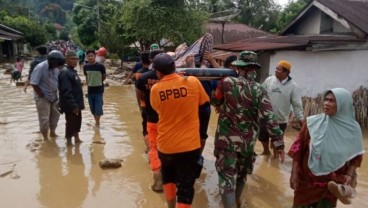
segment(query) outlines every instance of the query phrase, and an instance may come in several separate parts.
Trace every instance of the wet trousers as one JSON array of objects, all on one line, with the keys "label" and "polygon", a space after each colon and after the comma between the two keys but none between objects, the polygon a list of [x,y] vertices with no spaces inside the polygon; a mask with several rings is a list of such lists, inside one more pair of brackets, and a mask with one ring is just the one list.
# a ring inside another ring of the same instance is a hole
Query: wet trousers
[{"label": "wet trousers", "polygon": [[150,147],[149,156],[150,166],[152,171],[158,171],[161,167],[161,162],[158,156],[157,143],[158,132],[157,131],[157,123],[153,123],[149,122],[147,124],[148,137],[149,141],[149,149]]},{"label": "wet trousers", "polygon": [[40,132],[45,133],[47,133],[50,128],[51,131],[55,131],[60,115],[60,114],[57,108],[57,102],[52,102],[48,101],[45,97],[41,97],[36,100],[36,105],[38,116],[39,122]]},{"label": "wet trousers", "polygon": [[214,154],[216,158],[215,165],[219,178],[219,188],[221,194],[226,193],[235,193],[237,183],[245,183],[247,174],[249,171],[249,164],[252,164],[253,160],[252,155],[253,157],[253,153],[247,152],[230,152],[228,151],[215,149]]},{"label": "wet trousers", "polygon": [[159,152],[158,154],[161,161],[161,170],[165,193],[167,200],[173,200],[172,195],[167,193],[168,191],[165,186],[172,184],[173,188],[171,189],[174,193],[176,185],[176,200],[178,203],[187,204],[187,205],[192,204],[193,199],[194,195],[194,190],[193,186],[195,181],[197,164],[198,159],[200,155],[200,148],[192,151],[187,152],[170,154],[166,154]]},{"label": "wet trousers", "polygon": [[65,138],[69,138],[73,137],[76,133],[80,132],[82,120],[81,110],[80,112],[80,109],[78,115],[72,112],[65,113],[66,124],[65,133]]},{"label": "wet trousers", "polygon": [[146,136],[148,134],[147,125],[147,116],[146,109],[143,107],[141,107],[140,112],[141,110],[142,124],[142,132],[143,136]]}]

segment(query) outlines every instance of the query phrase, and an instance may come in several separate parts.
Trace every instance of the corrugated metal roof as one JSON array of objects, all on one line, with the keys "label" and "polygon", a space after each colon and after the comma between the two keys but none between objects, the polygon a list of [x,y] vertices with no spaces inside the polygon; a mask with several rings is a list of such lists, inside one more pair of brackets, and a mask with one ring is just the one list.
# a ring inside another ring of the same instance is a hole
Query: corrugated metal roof
[{"label": "corrugated metal roof", "polygon": [[316,0],[327,7],[345,19],[350,23],[354,25],[363,31],[368,34],[368,0]]},{"label": "corrugated metal roof", "polygon": [[22,37],[22,35],[17,34],[9,32],[6,31],[0,28],[0,35],[3,36],[4,36],[11,39],[18,39]]},{"label": "corrugated metal roof", "polygon": [[[250,26],[244,24],[228,22],[224,24],[224,43],[230,43],[245,39],[254,38],[264,36],[274,35],[273,34],[265,31],[250,27]],[[211,34],[213,36],[214,40],[214,45],[222,44],[222,23],[208,22],[206,25],[207,32]]]},{"label": "corrugated metal roof", "polygon": [[22,33],[18,31],[6,26],[2,24],[0,24],[0,37],[5,40],[16,40],[22,37],[23,35]]},{"label": "corrugated metal roof", "polygon": [[258,51],[288,49],[300,49],[305,48],[311,43],[325,42],[328,43],[340,43],[363,42],[367,42],[364,40],[352,37],[342,36],[272,36],[270,37],[264,37],[249,39],[244,40],[232,43],[220,45],[215,46],[214,49],[221,50],[236,52],[244,51],[245,50]]},{"label": "corrugated metal roof", "polygon": [[0,29],[2,29],[9,32],[21,35],[23,35],[23,33],[11,28],[6,26],[2,24],[0,24]]},{"label": "corrugated metal roof", "polygon": [[4,36],[0,34],[0,40],[13,40],[9,38],[10,37]]}]

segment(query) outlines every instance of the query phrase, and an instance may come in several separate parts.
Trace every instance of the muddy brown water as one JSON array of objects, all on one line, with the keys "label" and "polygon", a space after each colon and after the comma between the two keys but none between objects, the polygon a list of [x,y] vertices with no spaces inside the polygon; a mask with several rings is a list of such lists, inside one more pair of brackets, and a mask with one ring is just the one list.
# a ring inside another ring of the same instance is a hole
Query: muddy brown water
[{"label": "muddy brown water", "polygon": [[[12,169],[12,172],[0,178],[0,207],[48,207],[52,208],[95,207],[149,208],[166,207],[164,195],[155,193],[150,188],[152,177],[144,150],[144,145],[141,134],[141,120],[133,86],[118,86],[106,88],[105,95],[104,115],[101,120],[101,129],[96,129],[93,125],[94,121],[88,110],[83,110],[83,120],[81,138],[84,142],[77,146],[67,147],[63,138],[65,125],[64,115],[60,117],[57,133],[60,136],[48,143],[41,143],[41,136],[38,132],[38,123],[36,111],[31,88],[27,93],[23,93],[22,88],[9,83],[7,78],[1,75],[0,82],[0,174]],[[283,208],[292,206],[293,191],[289,187],[289,179],[292,160],[287,157],[283,165],[273,158],[258,155],[255,165],[254,174],[249,177],[243,195],[244,202],[242,207],[253,208]],[[196,181],[193,207],[200,208],[221,208],[217,185],[217,174],[214,167],[213,140],[217,117],[213,112],[208,132],[210,136],[204,152],[205,162],[201,177]],[[350,207],[363,208],[368,206],[368,160],[363,160],[363,165],[358,171],[359,175],[358,196]],[[122,167],[117,169],[105,170],[100,169],[98,162],[106,158],[116,158],[123,159]],[[297,132],[289,129],[285,135],[286,149],[288,149]],[[98,144],[93,141],[106,140],[106,144]],[[367,150],[367,131],[365,130],[365,146]],[[256,152],[261,153],[261,147],[257,143]],[[338,207],[346,207],[339,202]]]}]

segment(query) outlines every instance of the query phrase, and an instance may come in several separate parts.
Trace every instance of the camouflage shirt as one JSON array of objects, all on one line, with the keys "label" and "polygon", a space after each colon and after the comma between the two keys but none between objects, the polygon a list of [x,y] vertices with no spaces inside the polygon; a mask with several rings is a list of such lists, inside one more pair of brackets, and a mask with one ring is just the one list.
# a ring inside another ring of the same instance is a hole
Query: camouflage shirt
[{"label": "camouflage shirt", "polygon": [[246,152],[253,153],[255,144],[258,137],[260,126],[260,119],[265,119],[268,132],[274,145],[278,149],[283,149],[284,147],[282,132],[279,127],[276,117],[272,110],[272,106],[265,90],[260,84],[254,81],[249,81],[242,77],[225,77],[219,84],[211,102],[214,106],[219,107],[219,115],[218,124],[215,136],[215,149],[220,149],[235,152]]}]

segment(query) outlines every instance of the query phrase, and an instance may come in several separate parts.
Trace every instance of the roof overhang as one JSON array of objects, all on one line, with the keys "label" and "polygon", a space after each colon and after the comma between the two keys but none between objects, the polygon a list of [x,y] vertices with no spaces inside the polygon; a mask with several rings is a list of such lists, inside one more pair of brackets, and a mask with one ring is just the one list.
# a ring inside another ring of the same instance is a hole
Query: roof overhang
[{"label": "roof overhang", "polygon": [[324,50],[353,50],[368,49],[367,44],[368,41],[365,39],[360,39],[355,37],[345,36],[274,36],[270,37],[264,37],[260,38],[248,39],[241,41],[233,43],[214,46],[214,49],[219,50],[231,52],[238,52],[247,50],[250,51],[254,51],[258,52],[263,51],[290,50],[309,50],[313,49]]},{"label": "roof overhang", "polygon": [[313,1],[313,5],[320,9],[320,10],[324,12],[336,21],[338,22],[351,31],[352,31],[358,35],[358,37],[363,38],[365,37],[365,33],[361,30],[355,26],[351,24],[344,18],[343,17],[332,10],[330,9],[326,6],[317,1]]},{"label": "roof overhang", "polygon": [[304,15],[313,5],[313,1],[306,6],[305,7],[294,20],[290,23],[283,29],[279,32],[279,36],[280,35],[284,33],[293,25],[303,16],[304,16]]},{"label": "roof overhang", "polygon": [[0,35],[8,38],[14,40],[20,39],[22,36],[22,35],[17,34],[9,32],[6,31],[0,28]]},{"label": "roof overhang", "polygon": [[17,40],[23,37],[23,33],[20,32],[4,25],[0,24],[0,38],[4,40]]}]

